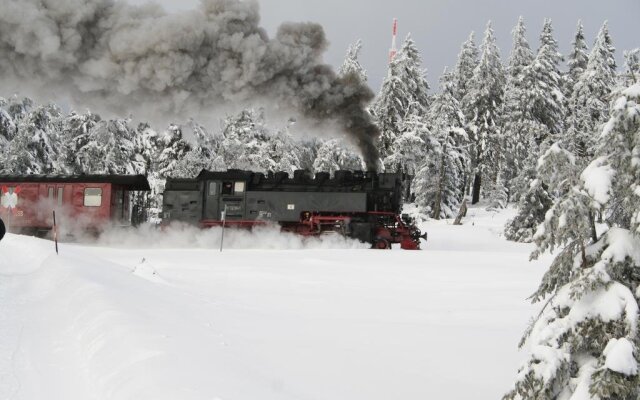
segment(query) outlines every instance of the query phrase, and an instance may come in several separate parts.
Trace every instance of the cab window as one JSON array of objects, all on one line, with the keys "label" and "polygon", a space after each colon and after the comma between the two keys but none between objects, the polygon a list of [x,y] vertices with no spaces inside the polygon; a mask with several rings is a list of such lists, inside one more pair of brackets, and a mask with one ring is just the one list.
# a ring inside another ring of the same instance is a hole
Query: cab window
[{"label": "cab window", "polygon": [[234,191],[236,195],[239,194],[243,194],[245,191],[245,182],[235,182]]},{"label": "cab window", "polygon": [[100,207],[102,204],[102,188],[85,188],[84,193],[84,207]]},{"label": "cab window", "polygon": [[209,188],[208,195],[212,197],[213,197],[217,196],[218,192],[218,183],[216,182],[210,182],[209,184]]},{"label": "cab window", "polygon": [[232,182],[224,182],[222,185],[222,194],[225,195],[232,195],[233,193],[233,186],[234,186]]}]

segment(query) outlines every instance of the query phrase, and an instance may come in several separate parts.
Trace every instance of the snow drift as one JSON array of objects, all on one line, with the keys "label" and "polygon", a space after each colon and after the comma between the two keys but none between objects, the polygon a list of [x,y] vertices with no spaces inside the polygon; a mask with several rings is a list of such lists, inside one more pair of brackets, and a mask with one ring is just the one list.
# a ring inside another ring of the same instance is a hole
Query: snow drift
[{"label": "snow drift", "polygon": [[[52,242],[9,234],[0,244],[0,398],[18,400],[63,399],[152,399],[156,400],[301,399],[498,399],[512,378],[513,367],[519,358],[515,344],[533,309],[524,299],[534,288],[546,263],[526,264],[530,246],[507,243],[494,232],[506,219],[476,214],[472,208],[467,226],[452,226],[443,221],[430,223],[437,239],[421,252],[356,250],[248,251],[207,249],[117,248],[62,244],[60,256],[55,256]],[[482,237],[482,246],[469,247],[472,238]],[[612,356],[625,348],[612,349]]]}]

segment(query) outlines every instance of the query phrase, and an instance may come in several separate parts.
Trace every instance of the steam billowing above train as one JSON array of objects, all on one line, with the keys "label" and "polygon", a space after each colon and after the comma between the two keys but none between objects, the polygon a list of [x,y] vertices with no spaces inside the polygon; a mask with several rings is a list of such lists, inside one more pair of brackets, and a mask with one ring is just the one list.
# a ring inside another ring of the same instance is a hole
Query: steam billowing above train
[{"label": "steam billowing above train", "polygon": [[327,43],[322,26],[310,23],[284,23],[271,39],[261,27],[258,4],[253,0],[203,0],[196,10],[169,15],[158,5],[134,6],[115,0],[0,0],[0,81],[4,84],[16,82],[40,93],[71,98],[74,103],[116,113],[154,119],[154,115],[182,119],[210,114],[212,110],[230,103],[243,105],[266,99],[281,109],[294,110],[309,121],[336,122],[360,149],[369,169],[376,169],[378,155],[374,144],[379,132],[364,107],[374,95],[367,85],[352,77],[339,78],[321,59]]}]

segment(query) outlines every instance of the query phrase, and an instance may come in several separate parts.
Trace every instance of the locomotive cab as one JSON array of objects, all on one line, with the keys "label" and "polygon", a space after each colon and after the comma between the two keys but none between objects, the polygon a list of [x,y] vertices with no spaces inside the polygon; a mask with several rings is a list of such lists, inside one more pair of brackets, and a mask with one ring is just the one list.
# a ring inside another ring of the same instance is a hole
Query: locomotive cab
[{"label": "locomotive cab", "polygon": [[196,179],[199,183],[202,190],[202,206],[200,225],[206,227],[221,225],[223,213],[225,213],[225,221],[232,225],[245,225],[256,219],[250,217],[247,212],[247,192],[252,173],[244,171],[234,170],[230,170],[226,172],[215,172],[203,171]]},{"label": "locomotive cab", "polygon": [[246,180],[230,179],[228,180],[208,180],[203,183],[207,189],[204,201],[204,220],[219,220],[222,216],[222,212],[226,213],[226,219],[230,221],[242,221],[246,219],[245,213],[246,205],[246,190],[247,184]]}]

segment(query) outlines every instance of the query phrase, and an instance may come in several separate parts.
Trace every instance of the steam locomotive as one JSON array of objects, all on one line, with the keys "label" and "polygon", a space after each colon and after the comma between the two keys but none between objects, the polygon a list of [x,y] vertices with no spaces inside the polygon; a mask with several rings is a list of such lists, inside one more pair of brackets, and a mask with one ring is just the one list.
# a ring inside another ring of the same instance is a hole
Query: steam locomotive
[{"label": "steam locomotive", "polygon": [[332,179],[329,173],[318,173],[312,176],[305,171],[295,171],[292,178],[285,172],[265,174],[239,170],[229,170],[225,172],[213,172],[204,170],[194,179],[167,179],[163,198],[163,223],[168,224],[175,221],[207,227],[221,226],[234,227],[251,227],[269,224],[279,224],[282,230],[308,236],[336,233],[368,243],[378,249],[390,249],[392,244],[399,243],[403,249],[419,250],[421,240],[426,238],[407,215],[400,216],[403,198],[404,176],[399,173],[385,173],[337,171]]},{"label": "steam locomotive", "polygon": [[[407,216],[401,216],[405,175],[397,173],[382,173],[337,171],[332,178],[328,173],[318,173],[312,176],[305,171],[296,171],[291,178],[287,173],[264,174],[238,170],[229,170],[225,172],[202,171],[196,179],[168,179],[165,187],[162,216],[164,226],[175,221],[206,227],[222,226],[247,228],[270,224],[279,224],[282,230],[308,236],[336,233],[372,244],[373,248],[387,249],[398,242],[405,249],[419,249],[421,239],[427,239]],[[46,235],[53,229],[52,211],[56,210],[63,221],[60,225],[64,228],[72,220],[75,227],[90,232],[99,232],[107,226],[129,226],[134,212],[130,207],[132,192],[150,191],[149,184],[145,176],[95,175],[59,176],[29,175],[21,176],[0,176],[0,216],[12,232]]]}]

